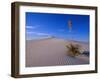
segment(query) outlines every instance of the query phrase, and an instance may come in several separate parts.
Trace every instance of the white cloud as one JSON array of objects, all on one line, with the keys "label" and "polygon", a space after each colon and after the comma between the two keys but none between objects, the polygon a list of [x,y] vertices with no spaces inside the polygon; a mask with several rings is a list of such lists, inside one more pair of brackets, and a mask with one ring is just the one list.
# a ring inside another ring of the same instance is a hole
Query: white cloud
[{"label": "white cloud", "polygon": [[50,34],[38,32],[27,32],[27,34],[34,34],[40,36],[49,36]]},{"label": "white cloud", "polygon": [[48,35],[50,34],[44,33],[35,33],[38,35]]},{"label": "white cloud", "polygon": [[26,29],[35,29],[39,27],[40,26],[34,25],[36,26],[26,26]]},{"label": "white cloud", "polygon": [[37,27],[30,26],[26,26],[27,29],[35,29]]}]

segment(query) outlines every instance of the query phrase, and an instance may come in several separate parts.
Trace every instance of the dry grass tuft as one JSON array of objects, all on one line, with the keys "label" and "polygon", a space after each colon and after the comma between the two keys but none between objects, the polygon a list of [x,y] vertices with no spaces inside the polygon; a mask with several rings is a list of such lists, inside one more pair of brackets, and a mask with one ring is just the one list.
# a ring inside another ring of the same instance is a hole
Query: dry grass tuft
[{"label": "dry grass tuft", "polygon": [[80,55],[81,54],[80,47],[79,45],[75,44],[70,44],[66,46],[68,50],[67,49],[67,54],[70,56],[74,57]]}]

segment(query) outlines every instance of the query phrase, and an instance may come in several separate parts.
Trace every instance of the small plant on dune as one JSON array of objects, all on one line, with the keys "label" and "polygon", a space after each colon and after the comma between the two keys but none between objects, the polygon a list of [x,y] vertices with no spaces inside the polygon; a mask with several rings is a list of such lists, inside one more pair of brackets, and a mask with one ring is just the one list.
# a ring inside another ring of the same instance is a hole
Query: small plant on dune
[{"label": "small plant on dune", "polygon": [[70,44],[66,46],[68,50],[67,49],[67,54],[70,56],[74,57],[81,54],[80,50],[80,46],[76,44],[77,45],[73,44]]}]

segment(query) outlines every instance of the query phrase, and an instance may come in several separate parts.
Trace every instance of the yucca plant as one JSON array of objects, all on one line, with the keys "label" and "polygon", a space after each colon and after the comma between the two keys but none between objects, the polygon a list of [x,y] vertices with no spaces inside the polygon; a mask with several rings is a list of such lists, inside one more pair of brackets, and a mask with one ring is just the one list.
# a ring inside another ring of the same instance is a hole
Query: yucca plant
[{"label": "yucca plant", "polygon": [[70,44],[66,46],[67,48],[67,54],[70,56],[74,57],[82,53],[80,51],[80,46],[76,44],[77,45],[73,44]]}]

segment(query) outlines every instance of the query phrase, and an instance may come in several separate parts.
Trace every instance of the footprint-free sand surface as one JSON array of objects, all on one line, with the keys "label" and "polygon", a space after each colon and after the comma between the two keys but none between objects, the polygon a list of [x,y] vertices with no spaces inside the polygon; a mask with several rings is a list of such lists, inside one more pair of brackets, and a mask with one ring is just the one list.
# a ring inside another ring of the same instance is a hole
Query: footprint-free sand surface
[{"label": "footprint-free sand surface", "polygon": [[84,54],[75,57],[71,57],[67,55],[67,50],[66,45],[71,44],[69,43],[77,44],[81,45],[82,50],[80,51],[89,51],[89,44],[87,43],[78,42],[74,41],[69,41],[61,39],[53,38],[47,38],[49,39],[37,40],[27,40],[26,43],[26,67],[34,67],[38,66],[36,67],[45,66],[56,66],[60,65],[58,66],[63,65],[78,65],[85,64],[89,64],[89,57],[85,55],[82,55]]}]

